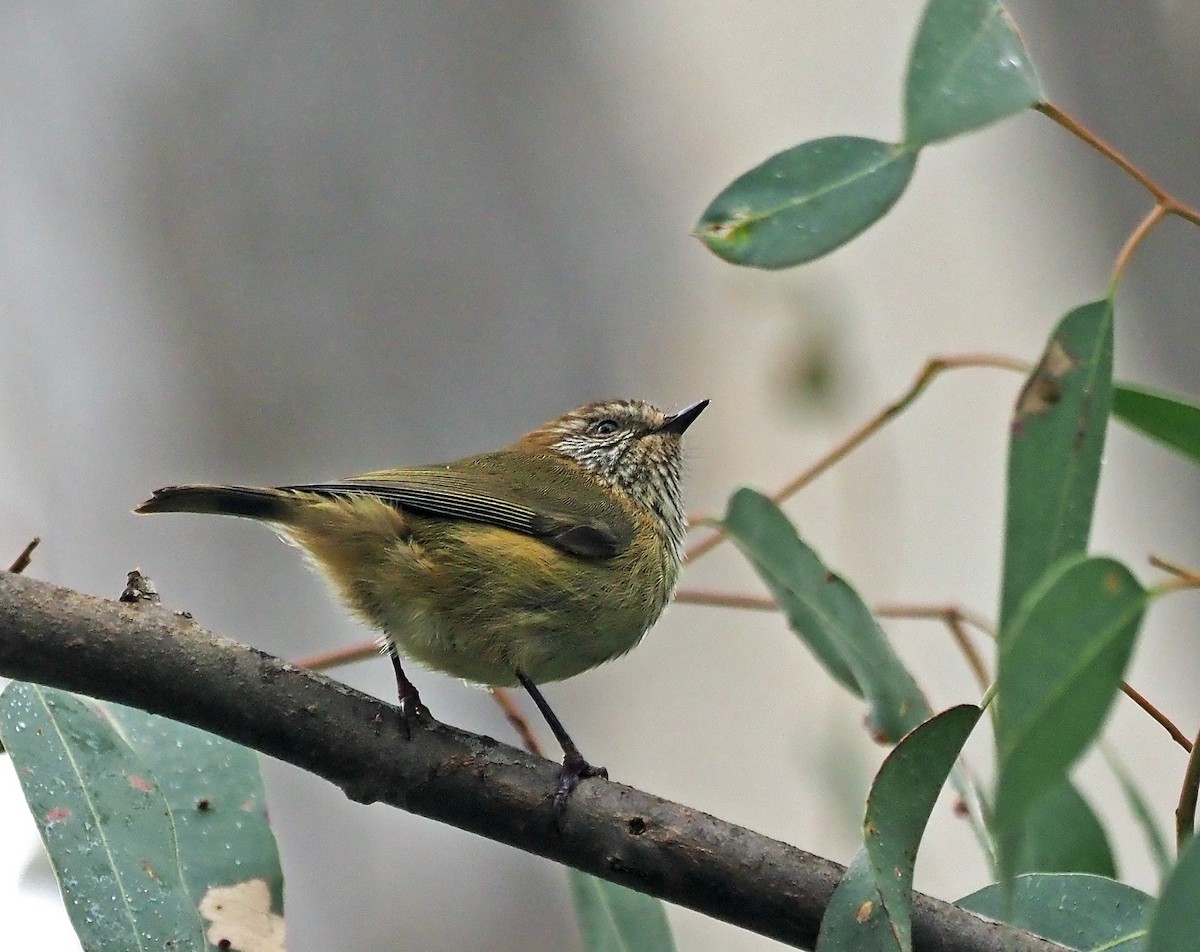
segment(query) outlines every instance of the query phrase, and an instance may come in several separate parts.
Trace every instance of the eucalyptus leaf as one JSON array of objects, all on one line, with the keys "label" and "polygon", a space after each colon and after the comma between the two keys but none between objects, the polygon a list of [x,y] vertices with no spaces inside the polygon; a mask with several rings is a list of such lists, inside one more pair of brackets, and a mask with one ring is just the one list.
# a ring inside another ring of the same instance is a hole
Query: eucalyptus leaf
[{"label": "eucalyptus leaf", "polygon": [[[1076,873],[1031,873],[1018,876],[1012,885],[1011,911],[1006,915],[1004,889],[998,884],[992,884],[960,900],[955,904],[984,916],[1009,923],[1075,949],[1091,952],[1142,952],[1146,917],[1153,906],[1153,898],[1128,885],[1095,875]],[[1191,946],[1184,944],[1173,948],[1177,952]]]},{"label": "eucalyptus leaf", "polygon": [[1129,385],[1119,385],[1114,390],[1112,402],[1112,414],[1129,426],[1174,449],[1196,462],[1200,462],[1200,406],[1187,398]]},{"label": "eucalyptus leaf", "polygon": [[857,853],[833,893],[823,915],[815,952],[901,952],[901,947],[885,912],[882,899],[877,889],[869,858],[865,848]]},{"label": "eucalyptus leaf", "polygon": [[912,148],[956,136],[1028,109],[1044,96],[1030,57],[1007,10],[995,0],[930,0],[926,7],[913,45],[905,86],[905,142]]},{"label": "eucalyptus leaf", "polygon": [[283,907],[283,876],[276,842],[268,821],[266,798],[257,755],[250,749],[184,724],[121,705],[107,703],[102,706],[132,749],[152,768],[171,812],[186,885],[198,906],[212,887],[233,885],[255,879],[263,881],[270,896],[270,912],[281,916]]},{"label": "eucalyptus leaf", "polygon": [[1080,306],[1067,314],[1054,330],[1041,359],[1019,395],[1011,425],[1007,481],[1007,506],[999,640],[1003,648],[1012,614],[1031,587],[1063,556],[1085,551],[1092,519],[1111,400],[1113,348],[1113,313],[1110,301],[1104,300]]},{"label": "eucalyptus leaf", "polygon": [[793,266],[825,255],[858,235],[890,209],[906,188],[915,167],[916,152],[872,139],[841,135],[807,142],[779,153],[738,177],[712,200],[693,232],[718,257],[735,264],[773,270]]},{"label": "eucalyptus leaf", "polygon": [[207,949],[202,921],[184,882],[169,810],[161,789],[145,764],[96,705],[59,690],[13,681],[0,696],[0,735],[9,751],[62,892],[66,909],[85,952],[162,952],[202,952]]},{"label": "eucalyptus leaf", "polygon": [[1107,744],[1101,744],[1101,749],[1106,761],[1116,778],[1128,803],[1135,820],[1141,830],[1161,881],[1165,881],[1173,862],[1167,844],[1166,839],[1150,806],[1130,772],[1123,762],[1118,753]]},{"label": "eucalyptus leaf", "polygon": [[1000,646],[996,727],[997,775],[992,828],[996,836],[1002,880],[1011,877],[1020,862],[1023,830],[1037,801],[1065,781],[1068,769],[1096,735],[1118,691],[1149,595],[1126,568],[1112,559],[1074,555],[1056,564],[1026,597],[1012,620],[1008,639]]},{"label": "eucalyptus leaf", "polygon": [[745,555],[776,598],[791,626],[835,679],[868,702],[868,725],[879,741],[892,744],[931,715],[929,705],[864,602],[849,584],[823,564],[815,552],[801,540],[787,516],[766,497],[750,489],[739,489],[731,498],[722,524],[732,540]]},{"label": "eucalyptus leaf", "polygon": [[1106,830],[1091,806],[1071,782],[1065,780],[1035,802],[1031,808],[1024,835],[1024,845],[1017,868],[1017,872],[1084,872],[1116,879],[1117,873],[1114,858]]},{"label": "eucalyptus leaf", "polygon": [[926,825],[941,791],[967,739],[983,711],[976,705],[960,705],[942,712],[918,726],[901,740],[884,761],[877,774],[868,797],[864,823],[864,842],[877,889],[901,952],[912,952],[911,910],[913,873],[919,847]]},{"label": "eucalyptus leaf", "polygon": [[667,919],[663,903],[658,899],[571,868],[568,872],[569,883],[584,946],[586,952],[675,952],[675,945]]},{"label": "eucalyptus leaf", "polygon": [[1174,868],[1165,883],[1160,898],[1149,918],[1149,932],[1145,944],[1146,952],[1175,952],[1196,948],[1197,938],[1200,934],[1200,904],[1196,901],[1200,893],[1200,839],[1193,836],[1182,851]]}]

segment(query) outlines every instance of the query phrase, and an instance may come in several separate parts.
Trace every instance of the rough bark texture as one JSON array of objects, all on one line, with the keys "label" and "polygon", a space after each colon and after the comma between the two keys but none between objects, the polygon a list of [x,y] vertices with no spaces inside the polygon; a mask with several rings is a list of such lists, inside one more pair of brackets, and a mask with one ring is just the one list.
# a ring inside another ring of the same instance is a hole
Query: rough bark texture
[{"label": "rough bark texture", "polygon": [[[324,777],[358,802],[384,802],[569,865],[802,948],[814,946],[821,916],[844,869],[840,865],[697,811],[620,784],[594,779],[581,783],[557,823],[551,805],[558,765],[497,742],[434,722],[415,726],[407,740],[395,708],[330,679],[217,635],[157,605],[118,603],[0,572],[0,676],[28,680],[134,706],[207,730]],[[938,900],[918,894],[914,906],[914,938],[918,952],[1048,952],[1063,948],[1047,940],[984,920]]]}]

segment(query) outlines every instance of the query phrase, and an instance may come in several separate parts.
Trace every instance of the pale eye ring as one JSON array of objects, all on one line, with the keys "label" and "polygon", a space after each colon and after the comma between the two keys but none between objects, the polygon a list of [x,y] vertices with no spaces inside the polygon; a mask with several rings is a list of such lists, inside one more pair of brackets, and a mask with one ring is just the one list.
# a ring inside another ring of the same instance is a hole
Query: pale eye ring
[{"label": "pale eye ring", "polygon": [[605,419],[596,423],[593,428],[593,432],[598,435],[609,435],[616,432],[619,428],[618,424],[615,420],[609,419]]}]

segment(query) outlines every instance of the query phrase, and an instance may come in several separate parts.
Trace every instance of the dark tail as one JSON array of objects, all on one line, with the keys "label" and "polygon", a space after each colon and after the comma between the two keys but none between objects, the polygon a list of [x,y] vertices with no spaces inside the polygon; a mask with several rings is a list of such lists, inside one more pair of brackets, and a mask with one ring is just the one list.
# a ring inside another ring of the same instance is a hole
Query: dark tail
[{"label": "dark tail", "polygon": [[295,510],[293,496],[275,489],[247,487],[206,485],[167,486],[154,491],[151,498],[137,506],[134,511],[138,513],[181,512],[221,514],[274,522],[287,523]]}]

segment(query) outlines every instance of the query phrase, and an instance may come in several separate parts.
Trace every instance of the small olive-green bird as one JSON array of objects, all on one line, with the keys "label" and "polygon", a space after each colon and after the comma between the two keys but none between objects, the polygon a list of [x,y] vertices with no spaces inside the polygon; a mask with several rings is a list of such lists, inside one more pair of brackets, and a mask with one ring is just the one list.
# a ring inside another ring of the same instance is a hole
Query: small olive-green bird
[{"label": "small olive-green bird", "polygon": [[630,651],[657,620],[674,593],[687,523],[681,501],[682,435],[708,404],[706,399],[670,416],[641,401],[615,400],[587,405],[541,426],[503,449],[442,465],[379,471],[326,483],[265,488],[210,485],[173,486],[158,490],[135,511],[215,513],[263,521],[310,553],[349,607],[381,632],[395,669],[402,710],[406,717],[424,712],[417,690],[403,673],[399,654],[472,683],[496,686],[520,684],[530,693],[564,750],[556,804],[560,805],[582,777],[605,774],[585,760],[535,685],[568,678]]}]

